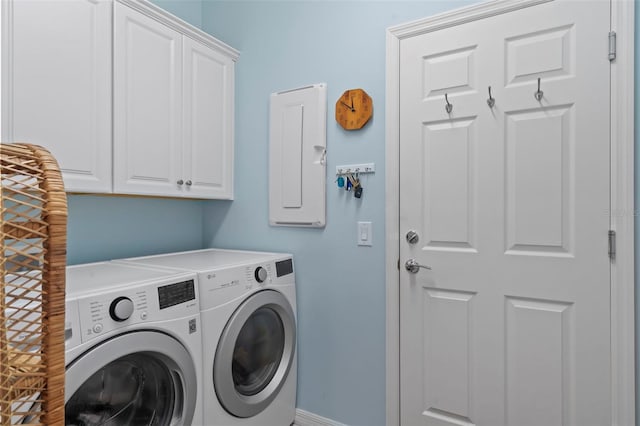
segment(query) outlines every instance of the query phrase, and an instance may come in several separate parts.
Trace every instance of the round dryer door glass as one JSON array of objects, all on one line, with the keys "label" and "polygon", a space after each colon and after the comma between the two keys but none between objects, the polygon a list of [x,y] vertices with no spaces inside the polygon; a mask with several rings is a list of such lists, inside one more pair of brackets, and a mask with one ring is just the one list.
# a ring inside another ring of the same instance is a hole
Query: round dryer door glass
[{"label": "round dryer door glass", "polygon": [[138,353],[116,359],[94,373],[73,395],[65,405],[65,425],[103,425],[107,426],[142,425],[170,425],[173,416],[174,386],[171,373],[165,365],[152,356]]},{"label": "round dryer door glass", "polygon": [[288,300],[282,293],[272,290],[261,290],[248,297],[236,310],[228,321],[219,340],[214,359],[213,372],[214,389],[219,400],[226,411],[237,417],[244,418],[252,417],[264,410],[274,400],[285,383],[290,369],[294,364],[296,335],[295,314]]},{"label": "round dryer door glass", "polygon": [[280,363],[284,351],[285,341],[285,335],[284,326],[280,317],[274,310],[268,307],[263,307],[254,311],[242,327],[238,335],[233,353],[232,370],[233,381],[236,389],[240,394],[248,396],[255,395],[264,389],[272,379]]}]

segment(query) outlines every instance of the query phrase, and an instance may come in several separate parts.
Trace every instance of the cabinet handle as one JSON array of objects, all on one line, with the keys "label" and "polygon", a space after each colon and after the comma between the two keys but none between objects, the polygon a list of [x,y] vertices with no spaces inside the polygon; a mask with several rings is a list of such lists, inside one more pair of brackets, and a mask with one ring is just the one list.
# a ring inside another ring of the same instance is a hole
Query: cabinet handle
[{"label": "cabinet handle", "polygon": [[184,181],[181,179],[177,181],[178,186],[179,185],[183,185]]},{"label": "cabinet handle", "polygon": [[187,180],[186,183],[187,186],[191,186],[192,185],[192,181],[191,180]]}]

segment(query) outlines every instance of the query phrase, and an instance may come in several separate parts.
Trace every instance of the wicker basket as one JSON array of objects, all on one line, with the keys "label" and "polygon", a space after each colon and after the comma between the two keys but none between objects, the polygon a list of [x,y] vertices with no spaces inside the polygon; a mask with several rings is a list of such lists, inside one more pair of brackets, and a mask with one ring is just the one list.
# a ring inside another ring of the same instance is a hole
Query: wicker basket
[{"label": "wicker basket", "polygon": [[64,326],[67,204],[62,180],[57,163],[48,151],[38,146],[23,144],[2,144],[0,149],[1,190],[0,195],[1,216],[0,227],[0,274],[2,278],[0,289],[0,425],[37,424],[51,426],[64,424]]}]

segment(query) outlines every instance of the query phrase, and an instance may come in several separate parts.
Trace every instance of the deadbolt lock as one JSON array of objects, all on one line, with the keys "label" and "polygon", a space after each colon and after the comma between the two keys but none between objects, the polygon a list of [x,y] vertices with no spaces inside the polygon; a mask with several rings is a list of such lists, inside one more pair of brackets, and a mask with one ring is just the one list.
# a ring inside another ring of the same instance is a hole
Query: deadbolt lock
[{"label": "deadbolt lock", "polygon": [[407,232],[406,237],[406,241],[410,244],[416,244],[419,240],[419,236],[417,232],[413,230],[411,230]]}]

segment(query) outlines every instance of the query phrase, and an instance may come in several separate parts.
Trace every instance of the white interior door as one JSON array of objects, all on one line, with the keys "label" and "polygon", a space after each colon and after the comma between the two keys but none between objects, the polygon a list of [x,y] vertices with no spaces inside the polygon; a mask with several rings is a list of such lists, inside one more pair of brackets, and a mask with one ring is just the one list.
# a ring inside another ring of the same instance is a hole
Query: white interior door
[{"label": "white interior door", "polygon": [[[470,425],[501,426],[602,425],[611,424],[610,357],[610,269],[607,240],[609,225],[609,64],[608,60],[609,2],[604,0],[577,2],[558,0],[402,40],[400,47],[400,229],[401,238],[400,307],[401,421],[403,425]],[[410,273],[402,266],[409,258],[432,268]],[[410,230],[416,230],[420,240],[413,245],[402,238]],[[489,85],[496,104],[491,108],[487,103]],[[450,114],[445,109],[445,94],[453,107]],[[538,77],[543,98],[536,99]]]}]

